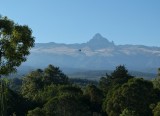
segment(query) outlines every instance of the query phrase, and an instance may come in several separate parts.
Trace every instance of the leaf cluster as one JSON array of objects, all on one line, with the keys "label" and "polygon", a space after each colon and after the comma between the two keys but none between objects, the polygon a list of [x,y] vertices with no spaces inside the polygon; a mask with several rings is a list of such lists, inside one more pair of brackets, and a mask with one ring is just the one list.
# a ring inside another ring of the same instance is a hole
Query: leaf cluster
[{"label": "leaf cluster", "polygon": [[6,75],[12,72],[16,71],[16,67],[20,66],[21,63],[25,61],[26,61],[26,56],[29,55],[30,52],[29,51],[34,45],[34,38],[32,35],[32,30],[26,25],[20,25],[13,23],[15,22],[11,20],[6,17],[1,17],[0,20],[0,74],[2,75]]}]

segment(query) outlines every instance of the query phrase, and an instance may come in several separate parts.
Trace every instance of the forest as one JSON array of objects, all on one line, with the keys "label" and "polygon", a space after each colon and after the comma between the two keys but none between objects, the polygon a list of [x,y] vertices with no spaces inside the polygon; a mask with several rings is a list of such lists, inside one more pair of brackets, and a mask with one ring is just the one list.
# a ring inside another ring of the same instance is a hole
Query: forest
[{"label": "forest", "polygon": [[7,78],[3,78],[3,88],[5,85],[5,90],[6,101],[5,103],[7,116],[13,115],[14,116],[76,116],[160,116],[160,69],[157,77],[153,81],[145,80],[142,78],[138,78],[134,77],[129,74],[127,69],[123,65],[117,66],[115,70],[109,75],[107,73],[105,77],[101,77],[98,82],[81,79],[71,79],[64,74],[58,67],[54,67],[53,65],[50,65],[44,69],[38,69],[32,72],[21,78],[13,78],[9,79]]},{"label": "forest", "polygon": [[4,78],[12,72],[16,72],[16,68],[20,66],[22,62],[26,61],[29,54],[29,50],[34,46],[34,38],[31,30],[27,25],[22,26],[14,23],[14,22],[6,17],[1,17],[0,20],[0,73],[1,77],[0,84],[0,116],[160,116],[160,69],[158,69],[157,77],[153,80],[146,80],[142,78],[135,77],[129,74],[127,69],[124,65],[120,65],[116,67],[114,71],[109,74],[106,73],[107,76],[101,77],[99,81],[93,81],[82,79],[78,79],[70,78],[66,75],[57,67],[51,64],[44,69],[38,69],[31,72],[23,77],[19,78]]}]

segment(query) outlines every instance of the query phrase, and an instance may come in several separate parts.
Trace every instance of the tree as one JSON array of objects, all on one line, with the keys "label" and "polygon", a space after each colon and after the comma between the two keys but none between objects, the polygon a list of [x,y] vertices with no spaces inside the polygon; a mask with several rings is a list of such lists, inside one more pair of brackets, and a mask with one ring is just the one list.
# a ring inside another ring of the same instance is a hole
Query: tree
[{"label": "tree", "polygon": [[[1,105],[5,105],[6,110],[6,114],[4,115],[5,114],[1,114],[1,116],[10,116],[14,113],[18,116],[24,116],[28,109],[30,109],[29,102],[25,99],[19,94],[13,91],[8,87],[3,88],[4,90],[5,96],[6,94],[5,101],[3,103],[5,102],[5,104],[0,104],[1,107],[2,107]],[[0,91],[1,93],[1,89],[2,89],[0,86]],[[4,99],[0,99],[0,103],[2,100]]]},{"label": "tree", "polygon": [[[16,67],[20,66],[21,63],[25,61],[26,61],[26,56],[29,55],[30,51],[29,53],[30,48],[34,46],[34,37],[32,36],[32,32],[30,28],[29,27],[25,25],[23,26],[16,24],[11,20],[6,17],[0,17],[0,77],[3,75],[7,75],[12,72],[14,72],[16,71]],[[4,81],[3,83],[1,79],[1,92],[0,97],[1,101],[0,108],[0,115],[5,116],[7,111],[5,102],[6,100],[6,96],[5,89],[6,91]]]},{"label": "tree", "polygon": [[11,78],[9,81],[9,88],[10,88],[14,91],[18,93],[19,93],[22,85],[22,78]]},{"label": "tree", "polygon": [[83,100],[78,97],[77,97],[67,94],[63,95],[61,95],[53,98],[48,101],[44,106],[44,108],[43,108],[46,114],[46,116],[91,116],[91,112],[89,111],[89,107],[83,102],[81,101]]},{"label": "tree", "polygon": [[77,86],[71,85],[63,85],[59,86],[59,87],[58,91],[59,89],[58,95],[70,95],[76,97],[82,96],[83,94],[82,90],[80,90],[82,89]]},{"label": "tree", "polygon": [[152,115],[151,109],[150,108],[150,104],[155,103],[156,103],[155,99],[157,98],[154,95],[154,91],[152,83],[149,81],[144,80],[142,79],[134,78],[130,80],[129,79],[128,83],[123,84],[121,87],[113,91],[112,94],[108,95],[104,103],[104,108],[108,114],[108,115],[113,116],[119,116],[125,110],[123,109],[128,109],[129,111],[133,111],[138,115],[148,115],[148,116]]},{"label": "tree", "polygon": [[38,69],[35,71],[33,71],[29,74],[23,79],[22,89],[21,91],[23,96],[27,98],[29,98],[33,100],[36,100],[40,91],[43,91],[44,88],[53,84],[56,85],[64,85],[69,83],[68,81],[68,77],[63,73],[62,72],[59,68],[52,66],[54,65],[49,65],[48,67],[43,70],[39,69]]},{"label": "tree", "polygon": [[160,91],[160,69],[159,67],[157,77],[152,81],[155,88],[159,89]]},{"label": "tree", "polygon": [[84,94],[90,102],[90,107],[93,115],[94,114],[101,114],[102,110],[101,111],[102,107],[103,97],[104,97],[102,91],[94,85],[87,85],[85,89]]},{"label": "tree", "polygon": [[30,73],[23,79],[22,83],[22,87],[21,92],[24,97],[27,98],[34,100],[36,99],[36,96],[39,90],[40,91],[42,88],[43,90],[44,83],[42,82],[43,76],[43,71],[41,69],[37,69],[39,70],[33,71]]},{"label": "tree", "polygon": [[120,113],[120,116],[139,116],[135,113],[136,112],[128,109],[124,109],[121,115]]},{"label": "tree", "polygon": [[52,83],[55,84],[68,84],[68,77],[63,73],[62,72],[59,68],[52,65],[49,65],[48,67],[44,69],[44,78],[43,79],[44,83],[48,85]]},{"label": "tree", "polygon": [[0,75],[6,75],[12,72],[16,71],[16,67],[20,66],[21,63],[25,61],[26,61],[26,56],[29,55],[30,51],[29,53],[30,48],[34,46],[34,38],[32,35],[32,31],[28,26],[24,25],[19,25],[15,23],[11,20],[6,17],[1,17],[0,20]]},{"label": "tree", "polygon": [[38,69],[30,73],[25,77],[24,78],[22,82],[21,93],[23,96],[25,98],[33,102],[34,103],[34,107],[33,108],[39,107],[43,107],[44,104],[49,100],[57,95],[59,90],[59,86],[62,85],[67,85],[68,83],[68,77],[59,70],[59,68],[52,66],[54,65],[49,65],[48,67],[43,70],[42,69]]},{"label": "tree", "polygon": [[73,85],[61,85],[51,84],[53,85],[45,86],[44,90],[39,91],[37,95],[38,96],[40,97],[40,101],[44,102],[42,103],[44,104],[40,106],[40,105],[36,107],[42,107],[40,108],[36,108],[29,111],[27,116],[38,116],[39,114],[42,115],[42,114],[48,116],[53,116],[51,115],[58,116],[86,116],[90,115],[90,113],[89,106],[86,104],[85,99],[82,92],[81,88],[78,87]]},{"label": "tree", "polygon": [[45,116],[45,115],[44,111],[40,108],[36,107],[38,108],[36,108],[33,110],[28,111],[28,112],[27,116]]},{"label": "tree", "polygon": [[154,116],[160,116],[160,102],[158,102],[158,103],[154,109],[153,108],[153,112]]},{"label": "tree", "polygon": [[104,93],[107,94],[109,90],[110,90],[114,87],[118,87],[122,85],[128,81],[130,79],[134,77],[132,76],[129,74],[128,75],[128,70],[126,69],[124,65],[120,65],[118,66],[117,66],[115,70],[109,75],[110,74],[106,74],[106,77],[102,77],[99,82],[99,86]]}]

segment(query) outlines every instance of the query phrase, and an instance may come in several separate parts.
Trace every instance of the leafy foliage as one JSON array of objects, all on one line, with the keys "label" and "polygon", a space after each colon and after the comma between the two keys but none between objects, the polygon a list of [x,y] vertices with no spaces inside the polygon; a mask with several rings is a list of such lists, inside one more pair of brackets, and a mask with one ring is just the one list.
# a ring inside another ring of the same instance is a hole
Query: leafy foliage
[{"label": "leafy foliage", "polygon": [[10,88],[14,91],[18,93],[20,93],[21,88],[22,84],[22,79],[20,78],[12,78],[10,79],[8,85],[9,83],[9,88]]},{"label": "leafy foliage", "polygon": [[83,100],[79,100],[81,99],[74,97],[76,96],[64,95],[62,96],[56,97],[52,99],[46,104],[45,104],[44,108],[46,113],[46,115],[53,116],[51,115],[60,116],[76,116],[74,115],[79,116],[90,116],[91,114],[89,110],[89,109],[86,104],[81,101]]},{"label": "leafy foliage", "polygon": [[84,93],[84,94],[90,102],[90,108],[92,112],[93,113],[97,113],[101,114],[102,110],[101,111],[102,107],[103,99],[104,97],[102,91],[94,85],[89,85],[87,86],[86,87]]},{"label": "leafy foliage", "polygon": [[155,88],[160,89],[160,67],[158,70],[158,74],[156,78],[152,81]]},{"label": "leafy foliage", "polygon": [[135,113],[136,112],[128,109],[124,109],[121,115],[120,113],[120,116],[139,116]]},{"label": "leafy foliage", "polygon": [[99,87],[102,88],[100,89],[104,91],[104,93],[108,93],[109,91],[110,90],[115,87],[121,86],[121,85],[125,83],[130,79],[134,77],[129,74],[128,75],[128,70],[124,67],[126,66],[121,65],[119,66],[117,66],[115,70],[111,73],[111,75],[106,74],[106,77],[102,77],[99,82]]},{"label": "leafy foliage", "polygon": [[39,107],[35,108],[35,109],[28,112],[27,116],[45,116],[45,114],[43,110],[40,108]]},{"label": "leafy foliage", "polygon": [[11,20],[6,17],[1,17],[0,20],[0,74],[2,75],[6,75],[14,71],[16,71],[16,68],[18,65],[19,67],[22,62],[26,61],[26,57],[29,53],[30,48],[34,46],[34,38],[32,35],[32,31],[29,27],[25,25],[23,26],[16,24]]},{"label": "leafy foliage", "polygon": [[[93,84],[89,84],[85,86],[80,86],[76,84],[78,80],[77,79],[75,84],[74,82],[70,83],[68,77],[56,67],[50,65],[42,71],[42,69],[38,69],[30,73],[22,79],[13,79],[9,80],[9,86],[6,87],[5,92],[6,97],[7,115],[11,115],[24,116],[24,115],[31,116],[88,116],[144,116],[151,116],[153,115],[158,116],[159,114],[160,91],[158,88],[154,88],[151,81],[144,80],[141,78],[135,78],[128,73],[127,69],[123,66],[118,66],[115,71],[113,71],[109,76],[107,73],[106,77],[102,77],[99,82],[99,86]],[[12,91],[9,87],[13,88]],[[16,85],[17,83],[17,87],[13,87]],[[3,79],[7,82],[8,80]],[[86,83],[90,83],[89,81]]]},{"label": "leafy foliage", "polygon": [[[0,15],[0,78],[4,75],[8,75],[9,73],[14,72],[16,71],[16,67],[20,66],[21,63],[25,61],[26,61],[26,56],[29,55],[30,51],[29,53],[30,48],[34,46],[34,37],[32,36],[32,32],[30,28],[29,27],[25,25],[23,26],[16,24],[11,20],[6,17],[1,17]],[[10,99],[14,98],[16,95],[18,99],[15,99],[15,103],[17,103],[17,107],[19,102],[17,101],[21,99],[5,85],[7,84],[1,78],[0,97],[0,114],[1,116],[12,115],[9,113],[11,113],[13,109],[18,112],[15,108],[13,104],[12,104],[13,102],[10,103]],[[10,97],[11,96],[13,97]],[[10,105],[7,105],[8,104]]]},{"label": "leafy foliage", "polygon": [[[6,113],[5,115],[9,116],[13,114],[14,113],[19,116],[22,116],[26,114],[24,113],[28,112],[26,111],[30,109],[30,107],[33,107],[32,104],[33,106],[32,102],[27,101],[24,97],[19,94],[13,91],[4,83],[3,86],[6,86],[4,87],[1,86],[0,88],[0,92],[3,90],[1,89],[5,89],[2,91],[4,91],[4,95],[3,93],[5,99],[5,101],[3,102],[5,107],[6,107]],[[3,99],[0,99],[0,102],[2,102]],[[2,108],[2,107],[0,104],[1,108]]]},{"label": "leafy foliage", "polygon": [[[150,107],[149,109],[150,104],[155,102],[154,99],[156,98],[152,98],[155,96],[152,96],[154,91],[152,83],[148,81],[146,81],[142,79],[137,79],[136,78],[129,80],[128,83],[123,84],[121,87],[116,90],[109,96],[106,97],[109,97],[105,100],[104,104],[104,108],[108,114],[112,116],[113,115],[117,116],[122,113],[124,109],[128,108],[129,110],[134,111],[139,115],[148,115],[148,116],[152,114]],[[142,110],[139,110],[140,109]]]},{"label": "leafy foliage", "polygon": [[154,109],[153,108],[153,112],[154,116],[160,116],[160,102],[158,102],[158,103]]},{"label": "leafy foliage", "polygon": [[39,69],[35,71],[32,72],[24,78],[22,88],[22,94],[27,98],[31,98],[32,100],[36,100],[38,97],[39,91],[44,89],[46,87],[52,84],[58,85],[61,84],[67,84],[68,82],[68,77],[59,70],[60,69],[51,65],[48,66],[48,67],[43,70]]}]

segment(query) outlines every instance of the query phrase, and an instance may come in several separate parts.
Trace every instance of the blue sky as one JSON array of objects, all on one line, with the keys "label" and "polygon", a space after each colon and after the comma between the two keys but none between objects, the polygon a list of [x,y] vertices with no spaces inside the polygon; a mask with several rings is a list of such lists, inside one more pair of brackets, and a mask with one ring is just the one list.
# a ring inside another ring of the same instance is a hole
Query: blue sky
[{"label": "blue sky", "polygon": [[24,0],[26,1],[18,0],[0,0],[0,14],[4,16],[8,16],[9,18],[13,20],[17,23],[22,25],[25,24],[29,26],[32,30],[33,34],[36,38],[36,42],[39,43],[55,42],[60,43],[81,43],[89,41],[95,33],[100,33],[109,40],[113,41],[117,44],[139,44],[151,46],[160,46],[160,0]]}]

